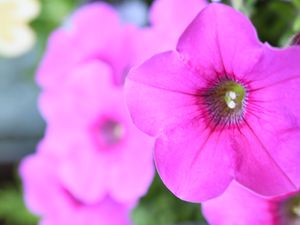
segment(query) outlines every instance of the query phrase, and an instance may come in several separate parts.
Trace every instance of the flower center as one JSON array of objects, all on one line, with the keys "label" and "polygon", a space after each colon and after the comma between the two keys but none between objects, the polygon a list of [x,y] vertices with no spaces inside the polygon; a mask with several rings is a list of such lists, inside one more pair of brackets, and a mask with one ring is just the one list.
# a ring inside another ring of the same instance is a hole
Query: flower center
[{"label": "flower center", "polygon": [[241,84],[235,81],[229,80],[222,80],[208,88],[203,91],[204,104],[206,105],[207,109],[208,116],[212,122],[213,122],[217,125],[222,124],[222,125],[233,124],[237,123],[243,118],[245,105],[246,101],[246,91],[245,87]]},{"label": "flower center", "polygon": [[123,126],[119,123],[113,120],[109,119],[107,120],[105,120],[100,126],[100,135],[103,143],[108,146],[114,145],[120,142],[124,135],[125,131]]},{"label": "flower center", "polygon": [[285,212],[287,212],[287,217],[288,215],[289,220],[296,221],[300,222],[300,196],[298,195],[299,196],[295,196],[287,200],[284,204]]}]

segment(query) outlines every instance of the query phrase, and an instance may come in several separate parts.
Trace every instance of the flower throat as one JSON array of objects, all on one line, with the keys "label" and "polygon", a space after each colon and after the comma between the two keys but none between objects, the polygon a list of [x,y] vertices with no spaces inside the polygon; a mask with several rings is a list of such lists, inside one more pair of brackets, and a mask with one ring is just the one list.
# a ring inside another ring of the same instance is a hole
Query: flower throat
[{"label": "flower throat", "polygon": [[244,113],[245,109],[246,99],[246,90],[244,86],[238,82],[233,80],[225,79],[227,80],[221,80],[212,85],[208,89],[203,90],[202,94],[204,105],[206,106],[207,116],[211,122],[213,122],[217,125],[230,125],[239,123],[243,118]]}]

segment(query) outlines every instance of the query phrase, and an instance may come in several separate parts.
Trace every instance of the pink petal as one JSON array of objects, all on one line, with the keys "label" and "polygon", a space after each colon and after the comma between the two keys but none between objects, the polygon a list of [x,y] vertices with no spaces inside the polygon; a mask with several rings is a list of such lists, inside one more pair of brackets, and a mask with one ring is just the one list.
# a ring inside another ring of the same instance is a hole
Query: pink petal
[{"label": "pink petal", "polygon": [[139,128],[151,135],[156,135],[163,127],[174,126],[182,121],[189,120],[190,118],[189,112],[194,112],[198,111],[198,107],[195,103],[195,97],[197,90],[204,85],[204,78],[200,76],[181,60],[180,56],[175,52],[167,52],[158,55],[145,62],[143,65],[131,71],[125,84],[125,91],[127,103],[134,122]]},{"label": "pink petal", "polygon": [[271,146],[266,143],[264,137],[269,134],[267,133],[259,131],[260,126],[253,126],[251,122],[247,122],[247,126],[240,131],[233,133],[231,145],[235,153],[235,178],[238,182],[252,190],[262,195],[269,196],[273,196],[283,194],[286,192],[294,191],[296,187],[295,186],[285,172],[276,161],[275,161],[270,149]]},{"label": "pink petal", "polygon": [[107,163],[96,154],[93,154],[92,150],[93,146],[89,146],[89,142],[79,141],[74,143],[74,148],[70,152],[69,156],[64,159],[60,166],[59,170],[60,174],[59,175],[62,182],[65,187],[70,191],[72,195],[76,196],[79,200],[87,204],[93,204],[100,200],[108,193],[109,187],[108,178]]},{"label": "pink petal", "polygon": [[203,0],[189,0],[185,1],[177,0],[156,0],[152,5],[150,11],[150,20],[151,26],[149,27],[137,30],[135,37],[135,44],[136,50],[135,50],[137,59],[135,65],[139,64],[154,55],[158,53],[175,49],[177,43],[180,36],[186,28],[192,21],[199,12],[207,5],[207,1]]},{"label": "pink petal", "polygon": [[202,73],[206,71],[214,71],[220,74],[226,73],[230,75],[235,74],[244,74],[251,70],[261,56],[261,45],[258,40],[255,30],[251,23],[245,16],[231,8],[222,4],[213,3],[201,11],[198,15],[185,31],[181,37],[178,43],[177,49],[183,57],[193,65],[196,69]]},{"label": "pink petal", "polygon": [[[78,225],[86,224],[93,225],[127,225],[131,225],[130,218],[130,209],[127,205],[116,202],[115,200],[109,197],[107,197],[103,199],[98,204],[81,209],[77,216],[75,216],[76,220],[78,221]],[[73,224],[71,221],[67,224]]]},{"label": "pink petal", "polygon": [[227,188],[232,179],[230,172],[232,164],[228,134],[222,131],[216,132],[207,127],[199,120],[195,119],[189,121],[184,124],[166,132],[158,138],[155,150],[155,160],[158,172],[163,181],[170,190],[178,197],[188,201],[197,202],[204,201],[219,195]]},{"label": "pink petal", "polygon": [[56,170],[58,161],[52,157],[50,157],[43,155],[36,155],[25,158],[20,165],[19,172],[20,170],[20,175],[23,181],[24,193],[25,201],[28,208],[35,214],[45,216],[45,215],[52,216],[57,216],[58,212],[61,214],[67,213],[69,209],[75,206],[69,198],[62,190],[61,185],[56,175]]},{"label": "pink petal", "polygon": [[[119,156],[115,157],[115,161],[111,168],[111,195],[116,199],[123,202],[129,202],[141,197],[146,194],[154,176],[154,167],[152,151],[154,146],[154,141],[147,135],[143,133],[131,124],[128,124],[127,140],[119,147]],[[132,123],[130,122],[128,114],[128,122]]]},{"label": "pink petal", "polygon": [[[37,72],[36,79],[38,84],[43,87],[47,87],[56,85],[60,83],[65,79],[66,73],[69,69],[79,61],[80,56],[80,52],[76,52],[73,44],[70,40],[70,38],[67,34],[65,30],[59,29],[52,33],[48,41],[47,49],[45,54],[41,62]],[[71,53],[66,60],[65,53],[67,52]]]},{"label": "pink petal", "polygon": [[[298,59],[300,55],[300,48],[298,47],[282,50],[272,49],[266,45],[265,50],[265,56],[250,75],[249,73],[245,78],[250,79],[250,88],[248,110],[248,117],[246,117],[252,127],[257,138],[252,141],[250,146],[246,152],[253,154],[260,162],[261,166],[265,167],[267,163],[266,157],[271,159],[274,165],[278,170],[270,168],[259,172],[260,176],[265,173],[269,178],[263,178],[262,183],[255,186],[261,186],[254,188],[267,188],[262,184],[268,179],[273,180],[274,184],[269,184],[274,191],[273,193],[266,190],[260,193],[268,195],[281,193],[298,189],[300,184],[300,166],[298,160],[300,156],[300,129],[298,124],[300,108],[300,96],[299,92],[300,82],[300,69]],[[260,165],[252,165],[257,168]],[[287,181],[285,182],[279,181],[284,179]],[[252,133],[250,138],[254,139]],[[256,142],[260,138],[260,143]],[[265,157],[260,155],[265,153]]]},{"label": "pink petal", "polygon": [[160,29],[164,31],[166,35],[176,37],[176,40],[180,36],[185,29],[196,16],[208,3],[204,0],[188,0],[184,1],[180,0],[156,0],[152,5],[150,11],[150,21],[152,26],[156,29]]},{"label": "pink petal", "polygon": [[211,200],[207,201],[202,204],[202,211],[210,225],[252,225],[256,224],[273,225],[276,218],[275,217],[278,212],[272,212],[272,208],[276,208],[276,203],[272,206],[272,201],[262,198],[256,195],[235,182],[232,182],[226,191],[220,196]]},{"label": "pink petal", "polygon": [[57,213],[57,215],[45,217],[43,219],[40,223],[40,225],[65,225],[69,224],[76,225],[81,225],[85,224],[94,225],[98,225],[102,224],[109,225],[131,225],[130,218],[130,211],[131,207],[127,205],[121,204],[109,197],[102,198],[97,204],[89,205],[82,205],[82,206],[64,213],[64,214]]},{"label": "pink petal", "polygon": [[113,85],[111,75],[111,68],[103,62],[94,60],[79,66],[75,66],[68,73],[70,76],[68,80],[64,84],[60,85],[54,90],[46,90],[41,94],[39,104],[40,104],[40,108],[47,122],[53,125],[66,127],[66,126],[85,126],[89,121],[98,119],[99,113],[103,107],[103,101],[107,101],[105,95],[105,99],[101,99],[102,94],[106,88],[110,90]]},{"label": "pink petal", "polygon": [[133,36],[136,30],[123,27],[120,22],[117,13],[108,4],[100,3],[93,3],[79,9],[71,18],[67,25],[54,32],[49,41],[47,50],[37,74],[37,81],[43,88],[53,87],[64,82],[69,75],[69,71],[74,67],[91,59],[99,59],[105,61],[113,66],[116,80],[120,80],[123,71],[131,58],[129,57],[132,52],[131,48],[132,44],[129,40],[132,34]]}]

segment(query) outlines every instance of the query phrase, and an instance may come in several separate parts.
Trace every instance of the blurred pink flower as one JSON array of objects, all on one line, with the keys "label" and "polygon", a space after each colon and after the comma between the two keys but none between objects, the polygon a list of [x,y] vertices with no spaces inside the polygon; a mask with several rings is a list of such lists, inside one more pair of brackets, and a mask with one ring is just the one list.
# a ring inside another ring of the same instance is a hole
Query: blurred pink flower
[{"label": "blurred pink flower", "polygon": [[28,157],[24,159],[20,166],[20,174],[23,180],[25,201],[30,210],[43,218],[40,224],[45,225],[65,225],[69,224],[76,225],[81,225],[85,224],[94,225],[98,225],[102,224],[109,225],[130,225],[129,215],[132,205],[128,205],[116,202],[108,195],[93,204],[87,203],[77,199],[64,185],[60,178],[58,169],[59,163],[59,159],[48,155],[38,154],[37,155]]},{"label": "blurred pink flower", "polygon": [[137,49],[137,57],[140,58],[140,62],[142,62],[150,57],[154,54],[176,48],[176,46],[178,39],[183,32],[196,16],[208,3],[206,0],[184,0],[186,1],[178,0],[155,0],[151,6],[149,13],[150,26],[143,29],[139,29],[136,36],[135,45]]},{"label": "blurred pink flower", "polygon": [[238,183],[232,182],[228,189],[220,196],[216,198],[203,203],[202,205],[202,209],[205,216],[210,225],[261,225],[298,225],[300,221],[300,197],[299,193],[290,194],[275,198],[263,198],[251,192],[240,185]]},{"label": "blurred pink flower", "polygon": [[73,67],[66,83],[53,90],[45,90],[40,97],[40,107],[48,124],[44,142],[47,147],[41,150],[60,157],[64,158],[60,171],[64,185],[75,195],[80,199],[92,203],[109,194],[115,199],[122,202],[129,202],[134,201],[146,193],[154,174],[154,167],[152,157],[153,140],[134,126],[126,109],[123,94],[123,87],[114,84],[111,68],[103,62],[95,60]]},{"label": "blurred pink flower", "polygon": [[37,83],[43,88],[55,88],[66,80],[70,70],[76,65],[84,63],[92,59],[97,59],[106,62],[111,65],[114,75],[115,82],[119,84],[124,80],[124,76],[128,69],[128,67],[135,56],[133,52],[133,42],[136,31],[135,26],[128,24],[123,24],[115,10],[110,5],[103,3],[92,3],[79,8],[66,22],[64,26],[56,30],[51,36],[48,43],[47,49],[37,74]]},{"label": "blurred pink flower", "polygon": [[136,28],[121,23],[115,10],[105,3],[94,3],[77,10],[65,26],[54,33],[49,43],[48,48],[37,76],[38,81],[43,89],[40,98],[40,109],[47,123],[46,135],[43,141],[48,146],[46,151],[57,156],[64,158],[63,162],[60,167],[60,173],[65,186],[80,199],[92,203],[109,194],[118,201],[125,202],[134,201],[146,193],[154,174],[154,168],[152,156],[153,140],[133,126],[124,102],[122,80],[135,57],[133,44]]},{"label": "blurred pink flower", "polygon": [[153,57],[137,68],[132,70],[128,76],[125,86],[127,102],[134,122],[144,132],[157,137],[154,156],[159,174],[166,185],[174,194],[185,200],[199,202],[218,196],[224,191],[233,179],[257,193],[267,196],[272,196],[298,190],[300,182],[300,171],[299,156],[300,132],[298,123],[300,108],[300,68],[299,64],[300,46],[283,49],[272,48],[267,44],[260,43],[254,28],[248,19],[238,12],[225,5],[214,3],[203,9],[179,39],[176,51],[162,53]]}]

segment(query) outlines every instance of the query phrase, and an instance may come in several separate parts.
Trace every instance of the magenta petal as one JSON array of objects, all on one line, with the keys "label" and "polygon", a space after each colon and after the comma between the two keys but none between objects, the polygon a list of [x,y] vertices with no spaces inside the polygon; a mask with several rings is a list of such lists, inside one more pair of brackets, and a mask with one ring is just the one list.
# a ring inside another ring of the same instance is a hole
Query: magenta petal
[{"label": "magenta petal", "polygon": [[69,72],[69,78],[64,84],[58,85],[55,90],[47,90],[42,93],[40,97],[40,107],[44,117],[50,125],[69,127],[73,127],[80,124],[81,126],[85,125],[90,121],[98,119],[100,113],[103,108],[104,101],[108,101],[102,93],[110,90],[112,86],[111,69],[108,65],[100,61],[94,60],[87,63],[75,66]]},{"label": "magenta petal", "polygon": [[207,4],[207,0],[188,0],[184,1],[180,0],[156,0],[151,7],[150,14],[150,21],[152,26],[156,29],[161,29],[167,35],[172,37],[176,37],[176,39],[181,35],[184,30],[195,17]]},{"label": "magenta petal", "polygon": [[188,121],[190,117],[187,112],[197,113],[198,107],[195,103],[194,95],[204,82],[202,78],[181,60],[180,56],[175,52],[166,52],[153,57],[138,68],[131,71],[125,84],[125,91],[127,103],[133,118],[134,123],[141,129],[149,134],[154,135],[158,133],[160,128],[177,124],[178,121],[187,119]]},{"label": "magenta petal", "polygon": [[264,140],[258,131],[252,127],[252,124],[247,123],[247,125],[244,129],[240,131],[236,131],[232,140],[232,147],[236,155],[235,178],[238,182],[252,190],[262,195],[269,196],[273,196],[283,194],[290,191],[294,191],[296,187],[295,186],[287,175],[278,164],[274,159],[270,151],[269,146],[265,145]]},{"label": "magenta petal", "polygon": [[168,188],[177,196],[185,200],[195,202],[201,202],[220,195],[228,186],[232,179],[230,172],[232,164],[231,159],[229,139],[226,132],[222,133],[213,132],[203,124],[195,119],[195,120],[176,128],[167,132],[157,140],[155,152],[155,160],[158,172],[160,176]]},{"label": "magenta petal", "polygon": [[[276,183],[272,187],[274,191],[282,193],[286,191],[291,191],[299,188],[300,184],[300,166],[299,162],[300,152],[299,146],[300,142],[299,114],[300,110],[300,95],[299,91],[300,83],[300,71],[299,62],[300,48],[296,47],[280,50],[271,48],[266,45],[264,57],[248,77],[253,80],[250,84],[251,86],[248,109],[249,113],[246,118],[249,122],[261,143],[252,143],[253,149],[249,148],[248,152],[253,152],[257,158],[260,152],[256,152],[257,148],[263,150],[269,154],[268,158],[272,158],[273,163],[278,169],[269,168],[265,173],[269,173],[269,179]],[[261,166],[265,166],[267,161],[261,158]],[[286,182],[280,184],[279,181],[285,178]],[[260,171],[260,175],[265,172]],[[262,189],[263,184],[259,185]],[[254,145],[258,145],[255,149]]]},{"label": "magenta petal", "polygon": [[56,175],[57,171],[58,161],[52,157],[44,155],[36,155],[25,158],[20,165],[19,172],[20,170],[20,175],[23,181],[24,192],[24,196],[27,207],[35,214],[43,216],[47,215],[52,216],[59,217],[58,213],[59,214],[67,213],[70,208],[75,207],[72,201],[69,197],[63,190],[59,180]]},{"label": "magenta petal", "polygon": [[[277,213],[272,212],[272,201],[263,198],[256,195],[235,182],[232,182],[226,191],[220,196],[214,199],[207,201],[202,204],[202,211],[210,225],[257,225],[261,224],[268,225],[274,225],[274,220],[279,220],[275,218]],[[273,207],[277,207],[275,203]]]},{"label": "magenta petal", "polygon": [[104,197],[98,204],[92,205],[87,206],[80,209],[76,212],[74,212],[73,218],[69,217],[69,224],[76,224],[81,225],[85,224],[94,225],[131,225],[130,218],[130,207],[124,204],[119,203],[113,199],[109,197]]},{"label": "magenta petal", "polygon": [[153,160],[152,149],[154,145],[154,141],[147,135],[143,133],[131,124],[130,123],[128,134],[129,137],[126,142],[120,148],[119,156],[112,166],[111,180],[111,184],[110,188],[112,196],[120,201],[125,202],[129,202],[133,200],[141,197],[146,194],[154,176],[154,165]]},{"label": "magenta petal", "polygon": [[[81,201],[87,204],[91,204],[95,203],[104,197],[107,193],[109,189],[108,178],[105,161],[96,155],[90,152],[92,147],[87,145],[83,147],[83,143],[78,142],[76,147],[74,145],[74,148],[68,158],[65,158],[60,167],[59,175],[61,179],[64,186],[75,196]],[[75,149],[77,147],[79,149]]]},{"label": "magenta petal", "polygon": [[213,70],[219,73],[236,74],[244,74],[252,69],[259,59],[261,54],[261,45],[258,40],[256,32],[252,24],[245,16],[231,8],[222,4],[213,3],[204,9],[199,14],[185,31],[181,37],[178,44],[177,49],[187,61],[191,61],[192,65],[200,71]]},{"label": "magenta petal", "polygon": [[[100,59],[114,66],[115,73],[120,73],[129,63],[132,45],[130,42],[131,35],[134,35],[134,30],[126,29],[122,26],[117,13],[114,9],[107,4],[101,3],[93,3],[85,6],[76,11],[65,26],[59,29],[52,34],[49,41],[46,53],[39,68],[37,76],[37,81],[43,88],[56,87],[65,81],[70,71],[76,66],[93,58]],[[121,76],[121,74],[116,74],[116,76]],[[116,80],[121,77],[115,77]]]}]

